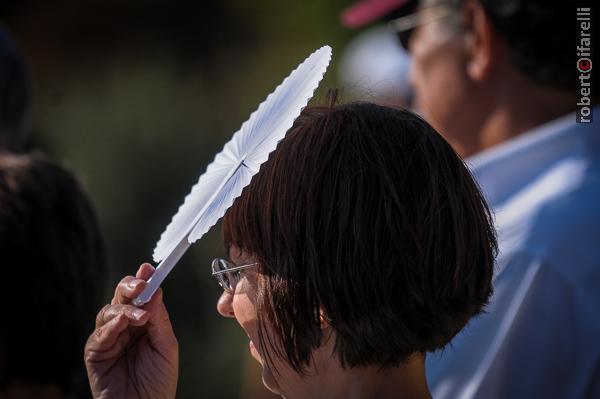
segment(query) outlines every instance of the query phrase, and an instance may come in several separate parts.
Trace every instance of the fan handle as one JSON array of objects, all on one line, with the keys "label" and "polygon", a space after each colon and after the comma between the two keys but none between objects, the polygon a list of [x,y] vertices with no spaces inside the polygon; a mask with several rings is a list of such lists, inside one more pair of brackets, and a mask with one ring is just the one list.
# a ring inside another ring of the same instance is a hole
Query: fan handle
[{"label": "fan handle", "polygon": [[148,281],[148,284],[139,296],[133,300],[133,305],[140,307],[151,300],[152,297],[167,276],[190,246],[191,245],[188,240],[186,235],[169,255],[163,259],[157,267],[154,273]]}]

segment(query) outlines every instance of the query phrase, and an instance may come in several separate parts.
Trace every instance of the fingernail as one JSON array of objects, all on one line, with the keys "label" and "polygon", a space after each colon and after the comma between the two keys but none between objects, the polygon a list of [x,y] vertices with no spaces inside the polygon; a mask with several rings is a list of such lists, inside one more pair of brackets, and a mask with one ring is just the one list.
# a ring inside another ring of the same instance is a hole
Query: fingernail
[{"label": "fingernail", "polygon": [[137,309],[133,311],[133,316],[136,320],[140,320],[146,313],[145,311],[140,309]]},{"label": "fingernail", "polygon": [[137,286],[141,281],[139,280],[133,280],[128,283],[128,287],[131,289],[135,289]]}]

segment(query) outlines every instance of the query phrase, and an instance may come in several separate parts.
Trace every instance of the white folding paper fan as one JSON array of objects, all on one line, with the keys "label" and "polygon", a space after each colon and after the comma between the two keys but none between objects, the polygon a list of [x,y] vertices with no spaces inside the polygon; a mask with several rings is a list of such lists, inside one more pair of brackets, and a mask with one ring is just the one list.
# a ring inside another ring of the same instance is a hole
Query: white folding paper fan
[{"label": "white folding paper fan", "polygon": [[191,244],[203,236],[225,213],[248,184],[292,125],[312,96],[323,76],[331,59],[331,47],[324,46],[313,53],[288,76],[266,99],[234,135],[212,162],[188,195],[159,240],[153,254],[154,261],[161,262],[144,291],[133,303],[138,306],[148,302],[162,282]]}]

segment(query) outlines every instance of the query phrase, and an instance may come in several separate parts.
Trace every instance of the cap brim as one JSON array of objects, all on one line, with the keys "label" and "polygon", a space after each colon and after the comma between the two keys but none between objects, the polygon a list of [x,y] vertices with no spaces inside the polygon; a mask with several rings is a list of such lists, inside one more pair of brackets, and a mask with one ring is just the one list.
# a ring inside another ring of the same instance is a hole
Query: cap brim
[{"label": "cap brim", "polygon": [[378,20],[395,10],[407,4],[411,0],[362,0],[345,9],[340,16],[341,22],[343,25],[349,28],[357,28]]}]

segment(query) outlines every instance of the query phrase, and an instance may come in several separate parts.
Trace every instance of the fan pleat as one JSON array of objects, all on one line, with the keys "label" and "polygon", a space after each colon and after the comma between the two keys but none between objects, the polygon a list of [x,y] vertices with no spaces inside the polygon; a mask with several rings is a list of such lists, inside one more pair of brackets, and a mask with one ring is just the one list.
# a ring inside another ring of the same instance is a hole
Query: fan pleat
[{"label": "fan pleat", "polygon": [[187,236],[188,241],[192,243],[203,236],[225,213],[260,169],[261,164],[265,162],[313,95],[326,70],[331,58],[331,47],[324,46],[312,54],[301,64],[275,89],[232,137],[192,188],[158,242],[153,255],[154,260],[158,262],[166,257]]}]

